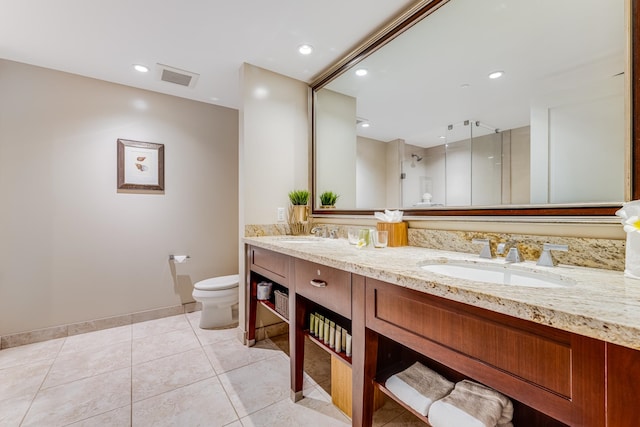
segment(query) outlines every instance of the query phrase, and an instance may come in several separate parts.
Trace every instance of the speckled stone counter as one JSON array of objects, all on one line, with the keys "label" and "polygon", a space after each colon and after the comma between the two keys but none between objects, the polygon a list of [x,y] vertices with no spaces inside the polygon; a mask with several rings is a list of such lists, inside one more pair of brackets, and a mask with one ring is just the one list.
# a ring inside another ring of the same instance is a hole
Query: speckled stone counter
[{"label": "speckled stone counter", "polygon": [[532,270],[563,276],[569,283],[566,287],[554,288],[541,288],[494,284],[452,278],[425,271],[420,265],[444,260],[504,264],[504,259],[485,260],[470,254],[421,248],[412,246],[380,249],[368,248],[359,249],[351,245],[344,239],[325,239],[313,237],[281,236],[250,237],[244,238],[245,243],[302,259],[322,264],[408,288],[549,326],[640,350],[640,280],[625,278],[621,272],[561,265],[554,267],[539,267],[529,261],[512,265],[513,269]]}]

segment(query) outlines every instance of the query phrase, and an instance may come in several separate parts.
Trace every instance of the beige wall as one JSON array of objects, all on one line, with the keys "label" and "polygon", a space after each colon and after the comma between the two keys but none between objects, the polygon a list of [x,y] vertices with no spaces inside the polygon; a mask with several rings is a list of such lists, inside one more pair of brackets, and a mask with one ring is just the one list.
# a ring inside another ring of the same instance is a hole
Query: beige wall
[{"label": "beige wall", "polygon": [[308,97],[308,86],[304,83],[249,64],[243,64],[240,79],[242,102],[240,114],[240,128],[241,190],[243,207],[241,213],[243,224],[272,224],[276,222],[276,207],[287,207],[289,203],[288,194],[293,189],[309,189],[309,157]]},{"label": "beige wall", "polygon": [[[304,83],[249,64],[243,64],[240,71],[240,82],[242,101],[240,112],[240,236],[244,236],[244,225],[275,224],[278,207],[289,207],[288,193],[295,189],[310,189],[308,102],[308,86]],[[263,325],[278,323],[279,319],[265,311],[260,311],[258,322]],[[241,272],[244,268],[244,253],[241,249],[239,256]],[[240,305],[240,319],[244,318],[244,305]],[[244,287],[240,288],[240,300],[244,301]]]},{"label": "beige wall", "polygon": [[[191,300],[192,283],[211,276],[236,273],[238,268],[237,207],[237,168],[238,112],[233,110],[22,64],[0,60],[0,195],[2,199],[0,214],[0,335],[175,305]],[[121,138],[165,144],[165,169],[166,189],[164,194],[121,194],[116,191],[116,138]],[[172,253],[190,255],[192,260],[173,269],[167,258]]]},{"label": "beige wall", "polygon": [[337,208],[348,209],[359,207],[356,199],[357,169],[356,102],[356,98],[328,90],[321,90],[316,93],[316,121],[314,130],[317,140],[322,142],[315,147],[316,168],[315,195],[316,206],[319,205],[319,195],[326,191],[331,191],[340,195],[337,204]]},{"label": "beige wall", "polygon": [[387,144],[385,142],[363,137],[357,137],[356,148],[357,146],[356,165],[356,180],[355,207],[359,209],[378,209],[388,207],[386,204],[386,188],[387,184],[386,159]]}]

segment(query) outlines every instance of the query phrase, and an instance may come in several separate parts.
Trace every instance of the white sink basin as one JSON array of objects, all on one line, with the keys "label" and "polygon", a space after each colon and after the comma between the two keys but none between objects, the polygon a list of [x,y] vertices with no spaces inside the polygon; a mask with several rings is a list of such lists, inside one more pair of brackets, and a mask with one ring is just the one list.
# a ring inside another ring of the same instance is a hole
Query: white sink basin
[{"label": "white sink basin", "polygon": [[456,262],[448,262],[446,263],[434,263],[421,265],[422,269],[438,274],[454,278],[494,284],[501,284],[514,286],[531,287],[557,288],[571,286],[573,283],[570,279],[557,275],[544,272],[526,271],[514,268],[510,265],[503,265]]}]

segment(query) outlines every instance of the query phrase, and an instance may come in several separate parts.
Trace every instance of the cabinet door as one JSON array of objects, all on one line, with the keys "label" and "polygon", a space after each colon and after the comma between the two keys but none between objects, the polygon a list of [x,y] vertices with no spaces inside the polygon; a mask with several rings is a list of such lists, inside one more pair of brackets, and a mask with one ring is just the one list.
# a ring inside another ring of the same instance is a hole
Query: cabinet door
[{"label": "cabinet door", "polygon": [[614,427],[637,426],[640,422],[640,351],[612,344],[606,343],[607,375],[607,426]]},{"label": "cabinet door", "polygon": [[526,405],[570,425],[600,426],[604,424],[604,342],[541,325],[371,279],[366,279],[366,327],[390,338],[466,376],[496,389]]}]

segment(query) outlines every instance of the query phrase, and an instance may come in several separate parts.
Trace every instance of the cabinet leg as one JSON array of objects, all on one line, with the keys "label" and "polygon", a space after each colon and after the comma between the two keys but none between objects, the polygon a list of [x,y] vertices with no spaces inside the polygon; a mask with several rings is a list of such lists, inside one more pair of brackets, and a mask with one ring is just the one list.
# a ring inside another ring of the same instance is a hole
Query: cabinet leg
[{"label": "cabinet leg", "polygon": [[289,301],[290,325],[290,331],[289,335],[290,345],[290,360],[292,400],[297,401],[303,397],[304,353],[304,334],[305,318],[307,311],[307,307],[303,300],[292,294]]},{"label": "cabinet leg", "polygon": [[256,327],[257,305],[257,282],[253,278],[249,277],[246,291],[247,293],[247,304],[245,317],[246,321],[245,329],[247,332],[246,346],[253,346],[256,341]]},{"label": "cabinet leg", "polygon": [[353,347],[352,370],[353,374],[352,381],[353,390],[352,411],[352,426],[372,426],[372,421],[374,409],[374,385],[373,380],[376,374],[378,347],[378,334],[365,327],[365,284],[364,277],[353,275],[352,280],[352,325]]}]

